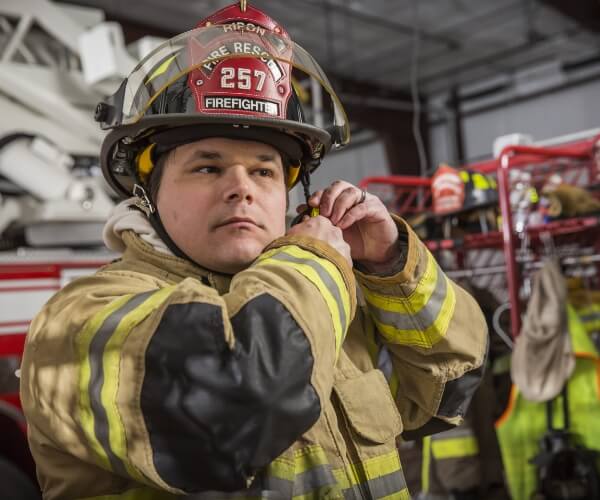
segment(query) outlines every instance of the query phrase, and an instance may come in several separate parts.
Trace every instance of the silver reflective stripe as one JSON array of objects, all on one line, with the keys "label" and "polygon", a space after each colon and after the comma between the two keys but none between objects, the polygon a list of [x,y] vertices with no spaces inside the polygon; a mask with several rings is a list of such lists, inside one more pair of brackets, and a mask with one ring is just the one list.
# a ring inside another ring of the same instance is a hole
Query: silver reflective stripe
[{"label": "silver reflective stripe", "polygon": [[401,470],[398,470],[391,473],[369,481],[365,484],[361,485],[355,485],[350,488],[344,490],[344,497],[347,499],[364,499],[364,491],[366,488],[371,495],[371,498],[376,499],[391,495],[395,493],[399,493],[407,488],[406,482],[403,474]]},{"label": "silver reflective stripe", "polygon": [[342,327],[342,331],[344,334],[347,330],[347,320],[343,301],[340,294],[339,288],[327,271],[317,262],[312,260],[307,260],[295,257],[284,252],[280,252],[270,257],[276,260],[286,261],[309,266],[317,273],[334,298],[337,304],[340,316],[340,320]]},{"label": "silver reflective stripe", "polygon": [[343,493],[345,499],[348,500],[361,500],[365,499],[365,496],[364,491],[361,491],[360,486],[356,485],[344,490]]},{"label": "silver reflective stripe", "polygon": [[[256,489],[252,488],[251,489],[229,493],[212,491],[213,492],[204,492],[182,496],[175,496],[171,494],[165,494],[165,500],[179,498],[187,500],[276,500],[291,499],[291,492],[289,495],[283,494],[277,490]],[[143,497],[144,500],[147,498]]]},{"label": "silver reflective stripe", "polygon": [[433,292],[426,305],[417,312],[410,312],[406,313],[385,311],[369,303],[370,310],[379,322],[388,325],[392,326],[399,330],[415,330],[413,329],[425,330],[431,326],[438,317],[447,294],[447,279],[437,264],[435,264],[437,271],[436,284]]},{"label": "silver reflective stripe", "polygon": [[294,495],[300,495],[309,493],[325,486],[335,485],[336,481],[331,471],[330,465],[326,464],[314,467],[300,474],[296,475],[294,485]]},{"label": "silver reflective stripe", "polygon": [[96,437],[109,458],[113,471],[127,477],[128,473],[121,459],[115,455],[110,445],[108,420],[106,411],[101,401],[101,393],[104,382],[103,355],[106,345],[123,317],[143,303],[155,291],[150,291],[135,296],[119,309],[108,316],[95,334],[90,344],[90,373],[89,390],[90,404],[94,418],[94,429]]},{"label": "silver reflective stripe", "polygon": [[391,357],[387,348],[385,345],[381,345],[378,357],[377,368],[382,371],[389,384],[389,382],[393,374],[393,367]]},{"label": "silver reflective stripe", "polygon": [[269,476],[265,478],[263,486],[266,489],[270,491],[275,491],[279,493],[281,498],[291,499],[293,495],[294,488],[294,484],[290,481],[285,479],[272,476]]},{"label": "silver reflective stripe", "polygon": [[381,498],[395,493],[399,493],[407,487],[405,479],[402,471],[396,471],[372,480],[368,481],[368,487],[374,498]]},{"label": "silver reflective stripe", "polygon": [[439,440],[443,440],[453,438],[472,437],[474,434],[471,428],[467,426],[461,426],[454,428],[431,435],[431,441]]}]

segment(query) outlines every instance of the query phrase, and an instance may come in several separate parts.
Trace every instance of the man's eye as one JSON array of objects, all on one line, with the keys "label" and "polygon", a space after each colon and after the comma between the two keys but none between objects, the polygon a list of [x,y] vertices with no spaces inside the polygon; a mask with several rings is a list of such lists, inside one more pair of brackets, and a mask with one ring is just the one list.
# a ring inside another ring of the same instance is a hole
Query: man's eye
[{"label": "man's eye", "polygon": [[192,172],[196,173],[211,174],[218,173],[219,171],[218,167],[210,166],[196,166],[191,169]]},{"label": "man's eye", "polygon": [[259,175],[262,177],[273,177],[274,174],[272,170],[271,169],[263,168],[265,169],[261,169],[257,170],[258,175]]}]

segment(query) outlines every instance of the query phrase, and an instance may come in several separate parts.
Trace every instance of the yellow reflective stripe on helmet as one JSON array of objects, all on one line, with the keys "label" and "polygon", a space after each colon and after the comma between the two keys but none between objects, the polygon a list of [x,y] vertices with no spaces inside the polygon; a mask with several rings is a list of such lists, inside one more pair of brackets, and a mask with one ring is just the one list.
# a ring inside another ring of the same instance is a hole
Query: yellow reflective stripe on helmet
[{"label": "yellow reflective stripe on helmet", "polygon": [[275,265],[293,268],[314,284],[320,292],[326,302],[331,315],[334,328],[336,344],[336,355],[339,352],[349,324],[350,312],[350,297],[341,273],[333,263],[299,247],[290,245],[271,250],[260,256],[255,265]]},{"label": "yellow reflective stripe on helmet", "polygon": [[106,345],[103,357],[103,362],[105,373],[105,381],[102,390],[102,403],[107,412],[110,444],[113,451],[123,462],[130,475],[141,480],[142,478],[130,465],[127,455],[127,446],[125,430],[121,416],[117,406],[117,395],[120,379],[120,370],[123,344],[132,329],[162,304],[167,297],[172,293],[174,286],[161,288],[125,316],[121,321]]},{"label": "yellow reflective stripe on helmet", "polygon": [[141,151],[137,158],[137,170],[140,177],[144,182],[155,166],[152,158],[152,154],[157,144],[151,144]]},{"label": "yellow reflective stripe on helmet", "polygon": [[421,489],[422,493],[428,493],[430,486],[430,478],[431,456],[431,436],[425,436],[422,441],[422,451],[421,474]]},{"label": "yellow reflective stripe on helmet", "polygon": [[413,292],[407,298],[386,296],[366,289],[362,290],[369,305],[372,316],[380,332],[390,343],[430,348],[445,336],[453,314],[456,302],[455,291],[450,281],[439,268],[432,256],[428,252],[428,259],[427,268]]},{"label": "yellow reflective stripe on helmet", "polygon": [[178,55],[179,54],[175,54],[164,61],[150,76],[145,82],[145,85],[149,84],[149,83],[157,77],[166,72],[168,68],[171,63]]},{"label": "yellow reflective stripe on helmet", "polygon": [[478,443],[473,435],[467,436],[443,439],[436,439],[431,441],[431,452],[434,458],[438,460],[467,457],[477,455],[479,452]]},{"label": "yellow reflective stripe on helmet", "polygon": [[96,437],[94,426],[94,415],[91,408],[89,386],[91,375],[90,352],[90,344],[95,334],[104,323],[108,317],[121,308],[132,298],[132,295],[126,295],[114,301],[93,316],[84,326],[83,330],[77,339],[78,351],[80,362],[79,387],[79,404],[78,408],[79,416],[79,421],[91,447],[96,454],[104,468],[111,470],[111,465],[107,453]]}]

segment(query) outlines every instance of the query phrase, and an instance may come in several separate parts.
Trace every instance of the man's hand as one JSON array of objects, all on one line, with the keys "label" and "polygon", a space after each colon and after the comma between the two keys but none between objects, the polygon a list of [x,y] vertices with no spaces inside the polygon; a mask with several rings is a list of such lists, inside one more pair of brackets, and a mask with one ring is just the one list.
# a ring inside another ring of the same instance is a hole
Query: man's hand
[{"label": "man's hand", "polygon": [[343,237],[342,230],[332,224],[330,220],[322,216],[310,217],[306,216],[301,223],[295,225],[288,231],[287,235],[298,235],[309,236],[323,241],[328,244],[344,256],[352,268],[352,261],[350,247]]},{"label": "man's hand", "polygon": [[[399,251],[396,245],[398,237],[398,229],[386,208],[379,198],[366,192],[363,199],[363,191],[348,182],[339,180],[334,182],[326,189],[315,192],[309,200],[309,206],[319,208],[321,216],[329,219],[331,223],[342,230],[344,240],[349,244],[352,258],[368,266],[382,264],[392,261],[398,256]],[[300,212],[306,209],[306,205],[301,205],[296,210]]]}]

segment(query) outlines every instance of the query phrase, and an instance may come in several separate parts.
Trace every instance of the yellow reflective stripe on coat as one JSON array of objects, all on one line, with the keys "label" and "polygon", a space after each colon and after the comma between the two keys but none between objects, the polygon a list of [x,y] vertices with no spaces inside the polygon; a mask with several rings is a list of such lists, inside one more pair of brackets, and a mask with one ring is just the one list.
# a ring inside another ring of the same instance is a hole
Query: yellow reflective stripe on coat
[{"label": "yellow reflective stripe on coat", "polygon": [[105,322],[108,317],[112,315],[115,311],[120,310],[132,297],[132,295],[126,295],[114,301],[92,317],[85,325],[83,330],[78,338],[78,352],[80,360],[79,393],[79,417],[80,423],[90,445],[100,460],[102,465],[107,469],[111,469],[110,461],[105,450],[96,437],[94,427],[95,423],[94,415],[91,408],[89,390],[89,386],[91,375],[91,366],[89,356],[90,345],[94,335]]},{"label": "yellow reflective stripe on coat", "polygon": [[432,439],[431,444],[431,452],[434,459],[439,460],[468,457],[477,455],[479,451],[478,445],[474,435],[441,439]]},{"label": "yellow reflective stripe on coat", "polygon": [[391,498],[406,499],[410,498],[397,451],[362,461],[356,464],[352,464],[346,468],[335,469],[333,473],[345,493],[355,492],[361,499],[363,491],[367,490],[373,498]]},{"label": "yellow reflective stripe on coat", "polygon": [[297,271],[314,284],[320,292],[326,302],[331,314],[336,340],[336,353],[338,354],[349,325],[350,307],[350,297],[341,273],[333,263],[297,246],[284,246],[267,252],[258,259],[255,265],[276,265],[290,267]]},{"label": "yellow reflective stripe on coat", "polygon": [[281,457],[274,460],[267,468],[265,480],[267,489],[272,489],[284,494],[284,498],[291,498],[295,500],[316,500],[322,497],[323,492],[341,492],[326,455],[322,447],[318,445],[310,445],[294,451],[293,457]]},{"label": "yellow reflective stripe on coat", "polygon": [[125,430],[116,402],[120,372],[122,346],[130,331],[160,305],[172,291],[172,286],[155,291],[151,291],[136,295],[129,295],[115,301],[95,315],[86,325],[79,341],[81,361],[80,392],[80,416],[83,429],[90,443],[105,467],[121,475],[127,475],[142,480],[141,475],[128,463]]},{"label": "yellow reflective stripe on coat", "polygon": [[454,312],[456,297],[452,284],[439,267],[432,255],[428,252],[426,269],[414,290],[406,297],[393,297],[381,294],[365,288],[363,291],[371,313],[379,331],[390,343],[430,348],[445,336]]}]

